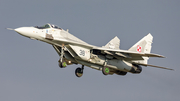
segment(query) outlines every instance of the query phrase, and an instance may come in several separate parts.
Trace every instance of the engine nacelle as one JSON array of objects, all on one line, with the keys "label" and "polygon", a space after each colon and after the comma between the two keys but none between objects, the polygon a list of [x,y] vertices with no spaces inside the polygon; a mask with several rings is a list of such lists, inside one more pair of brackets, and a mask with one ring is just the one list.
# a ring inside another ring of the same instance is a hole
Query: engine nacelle
[{"label": "engine nacelle", "polygon": [[127,74],[127,72],[119,71],[114,72],[118,75],[122,75],[123,76]]},{"label": "engine nacelle", "polygon": [[137,74],[141,73],[142,69],[142,67],[138,65],[134,64],[132,64],[132,67],[130,71],[129,72],[133,73],[137,73]]},{"label": "engine nacelle", "polygon": [[141,73],[142,69],[143,68],[138,65],[134,64],[133,64],[129,62],[122,60],[109,60],[108,62],[108,66],[115,66],[121,71],[126,72],[137,73]]}]

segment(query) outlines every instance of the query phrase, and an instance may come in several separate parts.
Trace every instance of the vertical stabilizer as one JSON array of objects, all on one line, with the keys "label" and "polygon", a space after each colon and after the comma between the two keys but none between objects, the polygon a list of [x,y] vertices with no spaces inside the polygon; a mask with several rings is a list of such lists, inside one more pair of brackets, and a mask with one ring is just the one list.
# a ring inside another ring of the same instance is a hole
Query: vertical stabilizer
[{"label": "vertical stabilizer", "polygon": [[[153,37],[150,33],[144,37],[129,49],[129,51],[137,52],[142,53],[150,53],[151,51],[151,47],[153,46],[151,46],[153,39]],[[145,59],[137,62],[147,64],[147,60],[150,58],[147,57],[142,57]]]},{"label": "vertical stabilizer", "polygon": [[109,42],[104,46],[102,46],[110,49],[119,49],[120,44],[120,40],[117,36],[115,37]]},{"label": "vertical stabilizer", "polygon": [[142,53],[150,53],[151,51],[151,47],[153,46],[151,46],[153,39],[153,37],[150,33],[147,35],[139,41],[128,50],[131,51]]}]

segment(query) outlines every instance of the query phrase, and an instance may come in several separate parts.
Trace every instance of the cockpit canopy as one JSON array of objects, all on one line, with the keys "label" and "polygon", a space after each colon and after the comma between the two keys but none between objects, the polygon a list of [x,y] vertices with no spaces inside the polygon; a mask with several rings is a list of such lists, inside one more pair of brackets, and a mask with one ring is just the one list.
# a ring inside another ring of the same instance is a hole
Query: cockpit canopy
[{"label": "cockpit canopy", "polygon": [[38,27],[40,26],[35,26],[35,28],[41,29],[54,28],[62,30],[63,29],[55,25],[51,24],[47,24],[43,26]]}]

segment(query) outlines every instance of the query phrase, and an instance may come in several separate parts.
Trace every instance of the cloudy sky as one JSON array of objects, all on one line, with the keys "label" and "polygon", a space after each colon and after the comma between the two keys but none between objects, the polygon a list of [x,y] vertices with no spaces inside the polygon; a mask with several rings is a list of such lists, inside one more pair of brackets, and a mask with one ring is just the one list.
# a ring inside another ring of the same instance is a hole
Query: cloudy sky
[{"label": "cloudy sky", "polygon": [[[0,38],[0,101],[70,101],[74,100],[83,101],[145,101],[176,101],[180,100],[180,61],[179,63],[180,51],[179,41],[180,35],[180,0],[27,0],[0,0],[0,30],[1,28]],[[15,28],[25,26],[30,26],[43,25],[47,23],[55,24],[66,30],[68,28],[70,33],[92,45],[100,46],[104,45],[115,36],[119,37],[121,41],[120,49],[126,50],[147,34],[150,33],[154,36],[152,47],[152,52],[166,56],[166,58],[150,58],[149,64],[157,65],[175,69],[175,71],[164,70],[151,67],[143,67],[143,70],[141,74],[133,74],[129,73],[125,76],[112,75],[104,76],[101,71],[98,71],[85,66],[83,77],[77,78],[74,73],[75,69],[82,65],[72,65],[62,69],[58,67],[59,56],[58,55],[51,45],[39,41],[31,40],[16,33],[16,32],[7,30],[4,28]]]}]

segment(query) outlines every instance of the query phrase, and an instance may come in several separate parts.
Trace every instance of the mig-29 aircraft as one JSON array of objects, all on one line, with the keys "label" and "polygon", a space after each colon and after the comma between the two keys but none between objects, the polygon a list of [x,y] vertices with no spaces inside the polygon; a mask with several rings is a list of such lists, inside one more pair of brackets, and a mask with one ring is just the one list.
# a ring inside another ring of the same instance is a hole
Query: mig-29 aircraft
[{"label": "mig-29 aircraft", "polygon": [[104,46],[100,47],[94,46],[87,43],[79,39],[68,32],[57,26],[52,24],[46,24],[46,25],[39,27],[40,26],[30,27],[22,27],[14,29],[7,28],[7,29],[16,31],[18,33],[22,35],[31,39],[33,39],[45,42],[52,45],[60,57],[59,61],[59,66],[60,68],[64,68],[68,65],[76,64],[80,64],[83,66],[80,68],[75,69],[75,73],[77,77],[82,77],[83,73],[84,66],[90,67],[94,69],[101,70],[104,75],[111,75],[115,73],[115,74],[120,75],[126,75],[128,71],[129,72],[134,74],[138,74],[142,72],[142,67],[140,66],[150,66],[164,69],[173,70],[173,69],[157,66],[147,64],[148,62],[149,57],[157,57],[164,58],[164,56],[159,55],[150,53],[151,51],[153,36],[150,33],[144,37],[134,45],[128,50],[120,50],[119,48],[120,44],[120,40],[117,36],[115,37],[109,42]]}]

